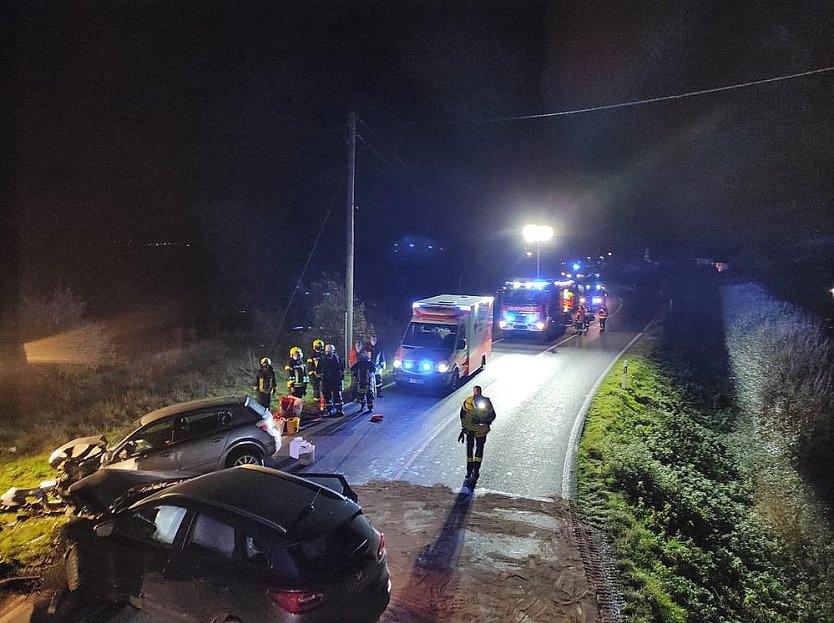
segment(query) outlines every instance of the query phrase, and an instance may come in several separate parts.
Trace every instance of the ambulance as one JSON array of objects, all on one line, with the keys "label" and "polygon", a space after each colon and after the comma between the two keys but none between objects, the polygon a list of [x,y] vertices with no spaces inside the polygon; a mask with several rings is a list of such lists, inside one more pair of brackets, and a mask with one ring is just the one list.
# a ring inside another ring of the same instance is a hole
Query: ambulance
[{"label": "ambulance", "polygon": [[399,386],[435,386],[450,392],[455,390],[465,378],[470,376],[485,366],[492,349],[493,297],[456,294],[444,294],[416,301],[412,305],[412,317],[393,361],[394,377]]}]

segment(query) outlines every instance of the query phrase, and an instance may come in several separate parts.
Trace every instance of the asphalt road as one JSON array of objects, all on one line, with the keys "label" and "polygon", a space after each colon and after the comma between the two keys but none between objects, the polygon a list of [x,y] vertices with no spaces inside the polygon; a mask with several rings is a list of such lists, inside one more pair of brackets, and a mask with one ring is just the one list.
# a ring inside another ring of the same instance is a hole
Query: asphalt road
[{"label": "asphalt road", "polygon": [[[497,416],[487,441],[478,488],[519,496],[537,498],[569,495],[572,452],[579,432],[578,419],[583,406],[601,375],[650,320],[655,308],[634,309],[613,305],[606,333],[600,333],[596,322],[586,336],[572,336],[572,330],[548,344],[526,340],[497,340],[486,368],[469,379],[456,392],[444,397],[421,388],[387,387],[372,414],[361,413],[357,404],[346,405],[346,417],[316,423],[298,433],[316,446],[316,462],[306,467],[287,457],[274,463],[276,467],[292,472],[336,472],[344,474],[350,483],[361,484],[374,480],[403,480],[422,485],[444,484],[454,489],[461,487],[465,473],[465,450],[457,441],[460,428],[459,412],[463,399],[471,394],[473,385],[481,385],[494,404]],[[369,420],[373,414],[383,414],[384,420],[376,424]]]}]

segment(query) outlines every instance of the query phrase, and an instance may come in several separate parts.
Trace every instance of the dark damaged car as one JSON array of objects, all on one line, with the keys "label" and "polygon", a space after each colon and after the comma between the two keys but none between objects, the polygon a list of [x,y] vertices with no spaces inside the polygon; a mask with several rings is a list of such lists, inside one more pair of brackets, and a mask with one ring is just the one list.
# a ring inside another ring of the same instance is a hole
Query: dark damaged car
[{"label": "dark damaged car", "polygon": [[355,500],[315,481],[259,466],[247,465],[175,482],[157,484],[158,490],[130,505],[116,504],[107,520],[74,517],[64,528],[62,540],[66,587],[77,596],[90,600],[128,603],[161,620],[205,622],[375,622],[388,605],[391,589],[383,534],[374,529]]}]

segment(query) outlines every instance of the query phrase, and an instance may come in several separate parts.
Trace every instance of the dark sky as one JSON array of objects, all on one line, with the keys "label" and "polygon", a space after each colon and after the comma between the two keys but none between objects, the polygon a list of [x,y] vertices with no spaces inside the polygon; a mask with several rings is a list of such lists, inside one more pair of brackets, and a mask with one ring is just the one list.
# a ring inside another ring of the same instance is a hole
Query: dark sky
[{"label": "dark sky", "polygon": [[[196,256],[162,260],[178,288],[221,277],[242,287],[286,288],[299,274],[325,216],[331,211],[309,270],[314,274],[343,266],[347,114],[355,109],[360,117],[356,187],[358,270],[374,275],[375,288],[399,287],[390,273],[374,272],[397,239],[421,234],[445,247],[448,261],[476,256],[488,278],[500,278],[500,258],[518,253],[520,228],[528,219],[551,223],[558,231],[551,252],[651,246],[663,252],[732,253],[745,245],[834,233],[834,72],[658,103],[533,120],[498,121],[494,119],[586,108],[708,89],[834,66],[834,5],[830,2],[551,2],[539,1],[177,2],[3,2],[4,76],[5,204],[13,206],[15,254],[25,288],[51,281],[141,284],[143,289],[159,282],[151,262],[114,251],[114,241],[136,245],[162,240],[189,243]],[[270,278],[260,278],[261,263],[270,267]]]}]

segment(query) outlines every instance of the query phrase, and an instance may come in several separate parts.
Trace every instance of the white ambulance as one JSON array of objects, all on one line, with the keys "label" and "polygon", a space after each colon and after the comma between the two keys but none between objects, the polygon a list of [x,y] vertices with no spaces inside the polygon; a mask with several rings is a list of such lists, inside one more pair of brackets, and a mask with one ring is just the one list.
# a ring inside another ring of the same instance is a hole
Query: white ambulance
[{"label": "white ambulance", "polygon": [[395,379],[399,385],[433,385],[453,392],[459,385],[460,381],[484,367],[492,348],[493,297],[455,294],[445,294],[417,301],[412,304],[412,318],[397,350],[393,364]]}]

